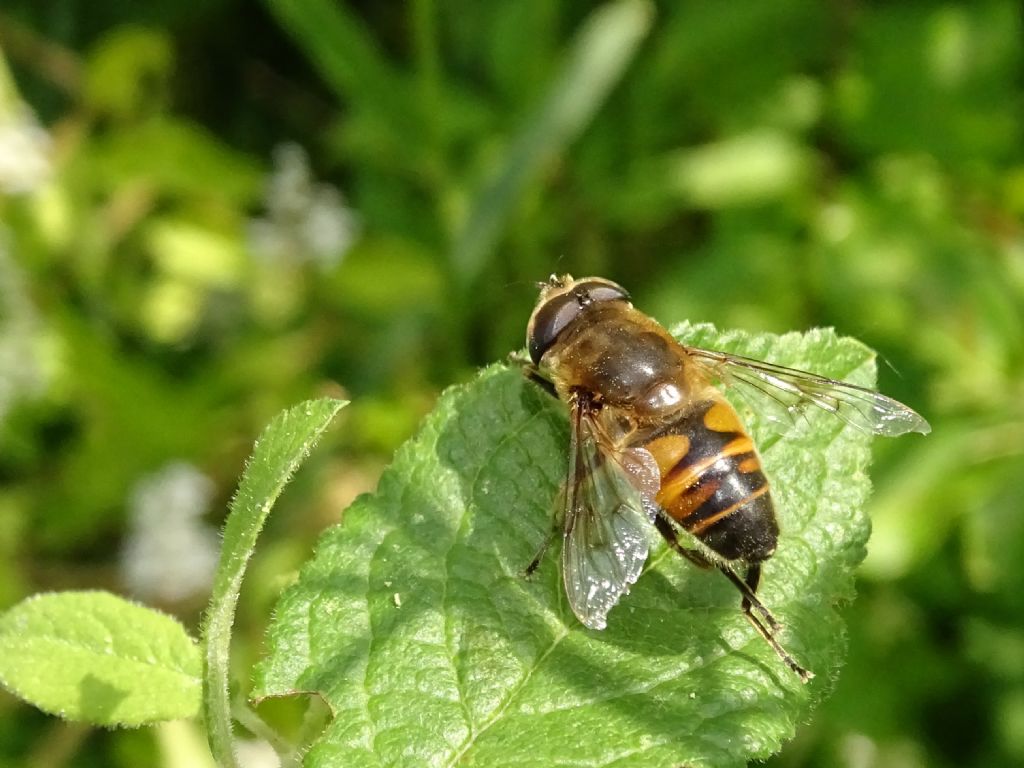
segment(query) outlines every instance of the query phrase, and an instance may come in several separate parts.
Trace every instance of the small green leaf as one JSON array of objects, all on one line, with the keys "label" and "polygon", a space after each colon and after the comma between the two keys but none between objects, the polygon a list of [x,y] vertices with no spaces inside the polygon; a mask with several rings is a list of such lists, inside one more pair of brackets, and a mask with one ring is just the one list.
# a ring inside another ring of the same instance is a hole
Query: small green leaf
[{"label": "small green leaf", "polygon": [[223,543],[209,608],[205,617],[203,631],[203,708],[211,749],[221,767],[237,765],[231,743],[231,719],[228,683],[230,640],[235,611],[246,566],[255,548],[256,540],[275,502],[294,473],[346,402],[327,398],[306,402],[280,413],[266,428],[256,443],[231,506],[223,534]]},{"label": "small green leaf", "polygon": [[67,719],[102,725],[137,725],[164,720],[192,717],[199,713],[201,686],[199,649],[176,619],[105,592],[62,592],[36,595],[25,600],[0,616],[0,681],[10,691],[43,710]]},{"label": "small green leaf", "polygon": [[[486,369],[475,382],[447,391],[417,437],[402,447],[374,493],[354,502],[339,525],[325,534],[311,563],[281,599],[269,638],[271,652],[258,671],[256,691],[261,697],[317,690],[333,709],[335,718],[305,757],[308,766],[549,766],[553,765],[678,766],[739,766],[774,753],[832,685],[844,648],[844,629],[835,606],[853,595],[853,567],[862,560],[870,526],[861,508],[868,492],[869,438],[822,412],[808,412],[780,439],[762,441],[764,466],[772,482],[782,535],[777,554],[765,566],[760,595],[786,627],[781,640],[818,677],[803,686],[743,619],[736,590],[717,573],[700,571],[662,547],[653,553],[646,572],[610,614],[606,631],[588,631],[575,620],[562,593],[556,550],[548,554],[533,580],[521,575],[550,529],[550,517],[566,466],[568,432],[565,409],[510,366]],[[824,330],[778,337],[716,332],[711,326],[684,326],[677,331],[684,340],[870,385],[874,376],[873,354],[859,343]],[[772,433],[754,413],[747,422],[757,439]]]}]

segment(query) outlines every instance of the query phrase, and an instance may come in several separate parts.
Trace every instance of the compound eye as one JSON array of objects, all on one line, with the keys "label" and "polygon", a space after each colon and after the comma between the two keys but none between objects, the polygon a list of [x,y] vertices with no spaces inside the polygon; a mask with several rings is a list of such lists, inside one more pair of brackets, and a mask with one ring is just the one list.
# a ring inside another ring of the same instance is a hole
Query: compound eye
[{"label": "compound eye", "polygon": [[578,282],[572,289],[571,294],[581,297],[580,301],[585,304],[593,302],[616,300],[623,300],[628,301],[630,297],[627,291],[616,283],[602,279],[586,279]]},{"label": "compound eye", "polygon": [[539,365],[542,356],[555,342],[560,334],[578,317],[583,308],[575,295],[563,293],[547,301],[536,310],[530,322],[528,336],[528,345],[531,358],[535,365]]},{"label": "compound eye", "polygon": [[623,288],[607,280],[593,278],[578,281],[570,285],[568,289],[553,296],[542,303],[535,311],[529,324],[527,338],[531,358],[535,365],[539,365],[541,357],[555,342],[559,336],[581,313],[585,308],[596,302],[616,300],[629,300],[629,295]]}]

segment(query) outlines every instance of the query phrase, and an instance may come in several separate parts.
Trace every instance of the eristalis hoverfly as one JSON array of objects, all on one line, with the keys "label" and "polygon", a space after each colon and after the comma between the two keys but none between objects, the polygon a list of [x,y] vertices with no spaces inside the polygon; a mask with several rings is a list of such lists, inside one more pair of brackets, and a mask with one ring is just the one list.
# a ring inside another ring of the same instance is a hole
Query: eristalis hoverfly
[{"label": "eristalis hoverfly", "polygon": [[[804,683],[813,676],[783,648],[775,636],[781,626],[756,596],[763,563],[775,553],[779,532],[769,487],[758,452],[738,414],[715,383],[751,388],[794,414],[807,404],[821,408],[858,430],[888,436],[931,431],[927,422],[912,409],[879,393],[855,385],[743,357],[682,345],[654,320],[634,309],[624,288],[603,278],[551,277],[542,287],[527,328],[528,374],[569,406],[571,435],[567,477],[560,504],[563,579],[570,606],[585,627],[604,629],[608,612],[639,577],[648,554],[647,527],[652,523],[673,549],[701,568],[716,567],[739,589],[744,616],[784,662]],[[696,548],[687,548],[679,538],[682,530],[695,539]],[[537,569],[543,548],[527,571]]]}]

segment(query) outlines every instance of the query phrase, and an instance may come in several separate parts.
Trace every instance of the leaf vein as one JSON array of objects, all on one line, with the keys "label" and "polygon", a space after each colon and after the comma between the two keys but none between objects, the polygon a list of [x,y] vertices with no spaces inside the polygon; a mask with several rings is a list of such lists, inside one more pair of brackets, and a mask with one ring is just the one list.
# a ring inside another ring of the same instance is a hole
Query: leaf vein
[{"label": "leaf vein", "polygon": [[472,732],[465,743],[458,749],[446,766],[450,768],[459,764],[465,755],[482,735],[500,719],[511,704],[527,684],[534,674],[569,633],[569,628],[563,625],[562,630],[553,640],[549,646],[528,669],[522,680],[513,687],[505,698],[479,730]]}]

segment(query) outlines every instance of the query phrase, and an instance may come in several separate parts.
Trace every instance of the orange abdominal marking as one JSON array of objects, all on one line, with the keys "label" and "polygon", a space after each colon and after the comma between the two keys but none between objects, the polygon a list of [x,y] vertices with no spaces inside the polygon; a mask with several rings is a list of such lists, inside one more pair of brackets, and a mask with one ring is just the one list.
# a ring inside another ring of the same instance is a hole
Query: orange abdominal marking
[{"label": "orange abdominal marking", "polygon": [[760,470],[760,463],[758,459],[754,454],[740,461],[737,467],[739,471],[746,474]]},{"label": "orange abdominal marking", "polygon": [[703,422],[708,429],[718,432],[735,432],[742,433],[744,430],[735,411],[727,401],[719,400],[712,405],[704,414]]},{"label": "orange abdominal marking", "polygon": [[[699,462],[687,466],[686,462],[687,454],[680,455],[676,462],[666,472],[665,465],[659,457],[659,453],[651,448],[655,445],[669,438],[660,438],[647,446],[654,455],[662,472],[662,486],[657,497],[659,501],[684,494],[714,464],[724,458],[751,452],[754,445],[748,436],[740,435],[723,447],[722,451]],[[690,441],[686,440],[687,448]]]},{"label": "orange abdominal marking", "polygon": [[702,520],[694,526],[686,528],[692,535],[698,535],[705,530],[753,501],[768,492],[768,485],[763,485],[745,498],[724,509],[709,517]]},{"label": "orange abdominal marking", "polygon": [[662,477],[666,476],[671,469],[679,462],[681,458],[686,456],[690,449],[690,441],[685,435],[667,435],[650,442],[645,447],[652,454],[658,465]]},{"label": "orange abdominal marking", "polygon": [[720,489],[720,482],[714,480],[695,485],[685,490],[674,497],[666,496],[664,487],[655,499],[672,517],[681,523],[688,517],[701,508]]},{"label": "orange abdominal marking", "polygon": [[747,435],[741,434],[724,446],[719,456],[735,456],[753,451],[754,446],[752,441]]}]

